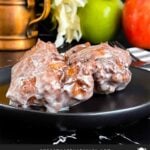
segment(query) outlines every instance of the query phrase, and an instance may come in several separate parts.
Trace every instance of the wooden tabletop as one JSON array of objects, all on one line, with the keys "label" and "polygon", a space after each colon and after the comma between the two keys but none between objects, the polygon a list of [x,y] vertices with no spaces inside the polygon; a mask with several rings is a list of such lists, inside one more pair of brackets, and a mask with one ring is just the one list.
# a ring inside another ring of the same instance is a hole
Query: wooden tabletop
[{"label": "wooden tabletop", "polygon": [[18,62],[23,55],[24,55],[25,51],[0,51],[0,68],[7,67],[7,66],[11,66]]}]

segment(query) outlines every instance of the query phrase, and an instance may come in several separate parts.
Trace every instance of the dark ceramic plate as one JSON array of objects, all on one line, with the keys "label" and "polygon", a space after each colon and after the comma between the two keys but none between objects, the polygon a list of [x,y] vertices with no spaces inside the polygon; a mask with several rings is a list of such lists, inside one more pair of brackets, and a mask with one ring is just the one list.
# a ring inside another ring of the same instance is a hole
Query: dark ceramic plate
[{"label": "dark ceramic plate", "polygon": [[[30,110],[19,109],[8,106],[3,100],[2,95],[0,96],[0,100],[2,104],[0,106],[0,117],[3,122],[7,121],[11,122],[16,122],[23,125],[27,124],[38,125],[46,125],[50,127],[85,128],[98,128],[106,126],[114,126],[139,120],[150,115],[150,72],[134,68],[130,68],[133,74],[132,80],[125,90],[108,95],[95,95],[89,100],[85,102],[79,104],[73,107],[68,111],[56,113],[56,114]],[[10,77],[10,67],[5,67],[7,68],[1,69],[0,82],[1,86],[6,84],[9,83]]]}]

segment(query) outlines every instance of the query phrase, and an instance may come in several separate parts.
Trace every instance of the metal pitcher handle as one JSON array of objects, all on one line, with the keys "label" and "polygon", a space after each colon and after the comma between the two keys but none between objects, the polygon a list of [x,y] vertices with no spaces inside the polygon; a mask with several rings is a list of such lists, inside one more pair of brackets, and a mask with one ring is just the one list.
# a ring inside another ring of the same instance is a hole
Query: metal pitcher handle
[{"label": "metal pitcher handle", "polygon": [[[49,14],[51,6],[50,7],[51,3],[51,0],[44,0],[44,9],[40,17],[39,17],[35,19],[30,22],[29,21],[29,26],[30,26],[40,21],[45,19]],[[33,0],[28,0],[28,7],[32,7],[34,5],[35,1]]]},{"label": "metal pitcher handle", "polygon": [[[34,24],[39,22],[40,21],[44,20],[49,14],[51,6],[51,0],[44,0],[44,8],[43,6],[44,9],[40,17],[39,17],[35,19],[30,21],[28,25],[28,27],[27,34],[28,38],[35,37],[38,35],[38,31],[37,30],[33,31],[29,29],[32,29],[30,27]],[[28,6],[28,8],[31,8],[35,6],[35,0],[27,0]]]}]

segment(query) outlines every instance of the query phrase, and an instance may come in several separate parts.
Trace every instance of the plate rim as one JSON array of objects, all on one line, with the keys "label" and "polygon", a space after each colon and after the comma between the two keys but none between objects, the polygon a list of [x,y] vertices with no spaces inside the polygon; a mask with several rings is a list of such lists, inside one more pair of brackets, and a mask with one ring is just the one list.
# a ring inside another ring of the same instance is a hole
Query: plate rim
[{"label": "plate rim", "polygon": [[135,106],[127,108],[114,110],[110,111],[96,112],[75,112],[77,113],[71,112],[73,113],[69,112],[59,112],[57,113],[45,112],[34,110],[19,108],[18,108],[11,106],[3,104],[0,104],[0,109],[2,108],[6,109],[13,110],[21,112],[25,112],[46,115],[55,116],[67,116],[74,117],[85,116],[83,117],[88,116],[100,116],[116,114],[122,113],[122,114],[124,113],[138,111],[136,110],[143,109],[149,107],[150,109],[150,101],[145,103],[144,103],[140,105]]}]

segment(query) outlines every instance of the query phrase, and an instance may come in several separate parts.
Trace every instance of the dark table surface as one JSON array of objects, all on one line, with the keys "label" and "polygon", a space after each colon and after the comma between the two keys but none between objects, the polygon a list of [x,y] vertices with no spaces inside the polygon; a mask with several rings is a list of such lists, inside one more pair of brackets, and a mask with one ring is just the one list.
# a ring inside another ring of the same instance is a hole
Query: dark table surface
[{"label": "dark table surface", "polygon": [[14,122],[5,122],[5,120],[0,120],[4,122],[0,124],[0,144],[50,144],[54,145],[61,144],[117,144],[121,145],[130,144],[142,145],[144,144],[149,145],[150,143],[150,117],[148,118],[143,118],[143,119],[136,122],[129,123],[128,125],[117,126],[112,128],[111,127],[107,128],[97,129],[81,130],[77,129],[71,130],[54,130],[48,127],[33,126],[29,124],[25,126],[18,124]]}]

